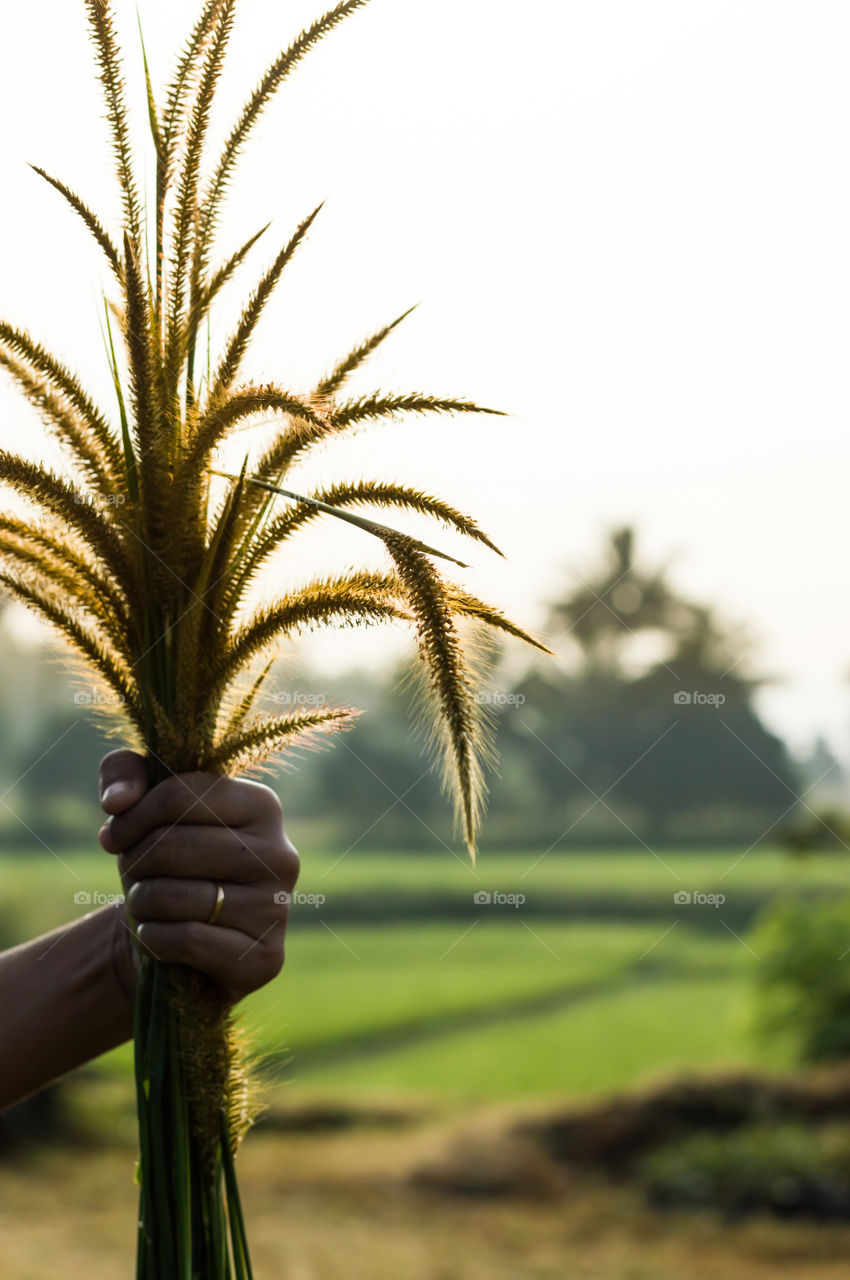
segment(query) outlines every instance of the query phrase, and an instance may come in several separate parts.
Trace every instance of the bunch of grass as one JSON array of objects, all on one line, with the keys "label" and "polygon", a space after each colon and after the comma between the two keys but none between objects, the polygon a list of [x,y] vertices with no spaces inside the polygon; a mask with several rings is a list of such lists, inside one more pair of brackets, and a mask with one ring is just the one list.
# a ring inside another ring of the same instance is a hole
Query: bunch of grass
[{"label": "bunch of grass", "polygon": [[[133,741],[146,751],[152,783],[186,769],[235,772],[349,723],[353,711],[332,707],[267,718],[254,710],[269,664],[249,682],[251,666],[281,642],[317,626],[403,621],[415,630],[436,716],[437,736],[467,843],[473,851],[483,800],[482,756],[487,741],[458,624],[464,620],[538,644],[497,611],[445,579],[431,561],[440,552],[355,511],[362,506],[422,512],[487,547],[494,545],[472,520],[436,497],[390,482],[361,481],[303,495],[282,486],[288,472],[314,448],[366,424],[406,414],[490,413],[467,401],[422,395],[343,397],[346,382],[404,319],[403,315],[352,351],[307,395],[281,384],[240,382],[242,363],[267,302],[319,211],[312,211],[261,275],[216,363],[199,370],[198,345],[216,299],[267,228],[220,262],[213,261],[219,216],[243,147],[267,104],[310,49],[367,0],[339,2],[275,59],[249,98],[219,155],[210,157],[210,114],[234,21],[236,0],[206,0],[161,101],[156,100],[145,58],[148,115],[156,168],[156,201],[150,217],[143,205],[130,136],[122,62],[111,0],[84,0],[104,95],[124,216],[119,239],[65,183],[37,168],[74,210],[103,251],[112,281],[105,308],[107,347],[115,393],[115,419],[97,406],[78,378],[26,331],[0,323],[0,362],[64,447],[70,467],[64,475],[0,450],[0,480],[30,500],[31,517],[0,519],[0,584],[50,622],[115,695]],[[251,1272],[233,1155],[251,1119],[242,1051],[228,1004],[214,982],[191,970],[143,957],[136,1008],[135,1039],[140,1152],[140,1212],[137,1267],[140,1280],[247,1277]],[[270,558],[306,525],[330,514],[380,537],[389,553],[386,572],[351,572],[310,582],[250,614],[246,598]],[[259,457],[230,478],[222,501],[212,501],[210,480],[218,449],[238,429],[272,413],[278,431]]]}]

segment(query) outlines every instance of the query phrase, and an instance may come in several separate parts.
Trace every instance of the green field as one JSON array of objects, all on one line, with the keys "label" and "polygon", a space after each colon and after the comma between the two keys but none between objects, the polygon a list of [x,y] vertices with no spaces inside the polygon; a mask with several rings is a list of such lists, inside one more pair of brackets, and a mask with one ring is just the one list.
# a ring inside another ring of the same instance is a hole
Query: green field
[{"label": "green field", "polygon": [[[774,895],[844,891],[848,876],[842,860],[824,857],[796,863],[780,852],[674,854],[616,853],[486,856],[475,867],[449,854],[306,856],[298,891],[326,899],[294,908],[285,970],[278,979],[243,1005],[245,1025],[289,1098],[372,1094],[465,1100],[557,1096],[603,1091],[683,1068],[755,1063],[783,1067],[782,1051],[760,1042],[751,1029],[751,988],[758,961],[747,940],[755,913]],[[115,892],[115,867],[106,855],[67,855],[62,866],[50,856],[4,855],[0,926],[7,945],[74,918],[88,908],[74,903],[74,893]],[[101,1061],[101,1071],[128,1074],[131,1052],[127,1045]],[[674,903],[678,891],[726,895],[723,905]],[[525,902],[475,903],[480,892],[525,896]]]},{"label": "green field", "polygon": [[[421,1280],[540,1280],[565,1276],[611,1280],[795,1280],[800,1275],[837,1280],[846,1273],[847,1228],[840,1225],[766,1221],[719,1226],[711,1215],[672,1213],[647,1206],[639,1189],[573,1178],[554,1195],[538,1195],[531,1165],[527,1192],[494,1200],[419,1191],[412,1175],[435,1159],[444,1168],[509,1167],[516,1172],[509,1134],[527,1107],[622,1088],[679,1071],[756,1064],[773,1069],[788,1065],[780,1048],[760,1042],[751,1029],[753,986],[759,963],[751,945],[755,915],[774,896],[846,893],[848,873],[840,858],[794,862],[779,852],[679,854],[620,853],[483,856],[477,868],[451,856],[356,854],[305,857],[299,890],[326,900],[293,908],[286,967],[278,979],[243,1004],[243,1017],[273,1082],[272,1112],[324,1100],[361,1107],[361,1124],[336,1133],[259,1128],[240,1153],[240,1180],[258,1276],[377,1280],[402,1275]],[[129,1044],[76,1077],[65,1097],[88,1137],[83,1147],[31,1149],[0,1169],[0,1226],[10,1280],[54,1274],[97,1280],[131,1273],[137,1189],[132,1177],[137,1144]],[[8,945],[73,919],[88,910],[73,895],[115,892],[116,867],[106,854],[67,855],[64,866],[45,854],[0,859],[0,944]],[[723,905],[673,903],[678,892],[726,895]],[[523,903],[474,903],[479,892],[525,895]],[[386,1126],[381,1113],[386,1104],[401,1103],[403,1123]]]}]

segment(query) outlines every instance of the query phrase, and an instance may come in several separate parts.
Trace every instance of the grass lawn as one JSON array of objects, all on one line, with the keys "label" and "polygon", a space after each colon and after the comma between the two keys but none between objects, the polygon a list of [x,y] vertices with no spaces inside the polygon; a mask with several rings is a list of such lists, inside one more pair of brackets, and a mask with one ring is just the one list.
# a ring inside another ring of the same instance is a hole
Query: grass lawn
[{"label": "grass lawn", "polygon": [[[325,903],[294,908],[286,968],[277,980],[243,1004],[244,1019],[257,1049],[287,1088],[287,1096],[374,1093],[439,1095],[447,1101],[601,1092],[679,1068],[750,1063],[785,1066],[780,1051],[757,1041],[749,1027],[752,974],[759,961],[746,944],[750,918],[773,894],[844,891],[843,861],[825,856],[798,862],[777,851],[685,854],[616,853],[484,856],[476,868],[447,854],[312,856],[306,858],[299,891],[325,897]],[[4,855],[0,917],[8,944],[63,923],[88,910],[74,895],[115,892],[116,866],[106,854],[68,854],[60,865],[51,856]],[[100,1060],[101,1071],[127,1077],[132,1063],[129,1045]],[[723,906],[673,903],[679,890],[726,895]],[[480,892],[525,895],[521,904],[474,903]]]}]

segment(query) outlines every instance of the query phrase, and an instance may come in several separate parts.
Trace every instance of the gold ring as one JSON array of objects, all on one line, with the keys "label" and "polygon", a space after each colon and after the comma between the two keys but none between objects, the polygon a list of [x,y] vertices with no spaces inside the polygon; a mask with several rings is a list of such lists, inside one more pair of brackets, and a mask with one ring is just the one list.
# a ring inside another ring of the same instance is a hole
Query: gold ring
[{"label": "gold ring", "polygon": [[206,922],[209,925],[215,924],[221,913],[224,902],[224,889],[220,882],[217,886],[216,900],[211,914]]}]

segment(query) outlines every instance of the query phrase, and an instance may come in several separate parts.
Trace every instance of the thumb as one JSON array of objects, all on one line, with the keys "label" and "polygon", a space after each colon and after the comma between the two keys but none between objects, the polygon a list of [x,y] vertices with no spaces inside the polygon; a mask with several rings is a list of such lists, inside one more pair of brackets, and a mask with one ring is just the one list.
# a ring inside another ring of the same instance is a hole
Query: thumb
[{"label": "thumb", "polygon": [[145,757],[135,752],[125,749],[111,752],[101,761],[99,773],[99,794],[101,807],[110,815],[122,813],[137,803],[149,789],[150,785]]}]

